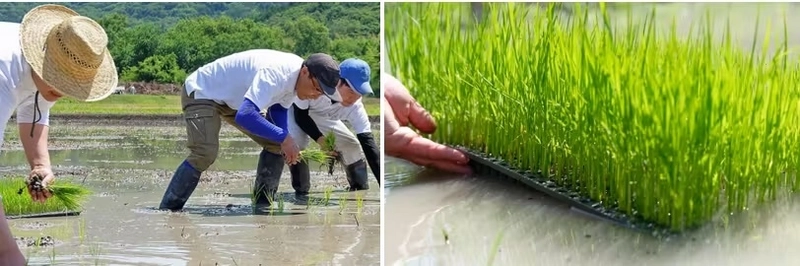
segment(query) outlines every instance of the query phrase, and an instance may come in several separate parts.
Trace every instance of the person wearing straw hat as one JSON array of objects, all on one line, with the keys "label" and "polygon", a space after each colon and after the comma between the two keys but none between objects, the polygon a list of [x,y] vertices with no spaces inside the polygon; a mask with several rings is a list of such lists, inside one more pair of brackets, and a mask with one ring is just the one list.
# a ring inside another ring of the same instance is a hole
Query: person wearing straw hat
[{"label": "person wearing straw hat", "polygon": [[[363,190],[369,189],[365,158],[380,185],[380,158],[378,149],[371,132],[371,126],[367,113],[361,100],[362,96],[373,94],[370,82],[371,69],[367,62],[356,58],[345,59],[339,66],[341,79],[337,88],[342,96],[342,101],[338,102],[325,98],[320,98],[313,100],[296,100],[289,112],[290,122],[289,131],[302,150],[307,146],[309,138],[316,141],[321,147],[325,146],[325,135],[321,132],[333,132],[335,137],[336,154],[345,166],[345,171],[350,191]],[[310,172],[306,162],[302,161],[289,167],[296,199],[300,202],[306,202],[310,187]],[[349,130],[342,120],[346,120],[353,126],[355,134]]]},{"label": "person wearing straw hat", "polygon": [[[285,163],[291,165],[296,164],[299,157],[299,149],[288,132],[288,111],[295,97],[304,100],[319,98],[323,95],[335,100],[341,97],[335,88],[339,80],[339,64],[329,55],[322,53],[313,54],[305,59],[295,54],[269,49],[254,49],[228,55],[202,66],[187,77],[184,84],[185,88],[182,92],[182,107],[187,129],[187,147],[191,152],[176,170],[162,198],[159,209],[175,211],[181,210],[199,183],[201,174],[215,162],[219,151],[219,133],[222,120],[243,132],[263,148],[259,156],[255,183],[253,189],[256,205],[269,204],[277,190],[277,183],[269,180],[279,180]],[[268,109],[266,115],[262,115],[260,110]]]},{"label": "person wearing straw hat", "polygon": [[[46,189],[33,189],[32,184],[28,186],[28,191],[34,201],[44,202],[51,196],[46,187],[54,182],[55,177],[51,169],[47,144],[48,138],[49,110],[59,98],[64,96],[87,102],[102,100],[111,94],[118,81],[116,67],[107,47],[108,39],[105,30],[95,21],[61,5],[48,4],[35,7],[24,16],[21,23],[0,22],[0,36],[3,40],[0,44],[0,148],[4,137],[3,133],[7,124],[16,109],[20,140],[31,168],[28,180],[35,176],[43,177],[42,185]],[[25,260],[11,234],[2,206],[0,201],[0,244],[0,265],[24,265]]]}]

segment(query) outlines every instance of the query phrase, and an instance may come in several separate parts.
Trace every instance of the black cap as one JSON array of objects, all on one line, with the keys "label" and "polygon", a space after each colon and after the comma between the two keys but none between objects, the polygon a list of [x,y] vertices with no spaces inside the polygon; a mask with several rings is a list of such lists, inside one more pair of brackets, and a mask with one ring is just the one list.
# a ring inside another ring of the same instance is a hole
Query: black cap
[{"label": "black cap", "polygon": [[329,97],[332,97],[337,94],[336,87],[340,79],[340,74],[339,65],[330,55],[322,53],[316,53],[309,56],[304,63],[310,73],[315,77],[322,88],[324,93]]}]

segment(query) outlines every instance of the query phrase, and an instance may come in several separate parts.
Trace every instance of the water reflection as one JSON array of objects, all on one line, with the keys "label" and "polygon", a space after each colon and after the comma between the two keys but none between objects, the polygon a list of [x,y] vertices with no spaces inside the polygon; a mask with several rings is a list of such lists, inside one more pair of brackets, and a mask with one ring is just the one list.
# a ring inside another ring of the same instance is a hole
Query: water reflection
[{"label": "water reflection", "polygon": [[387,265],[486,265],[491,260],[496,265],[757,265],[794,265],[796,260],[791,255],[800,245],[800,205],[797,197],[790,196],[782,197],[779,201],[727,220],[719,220],[696,232],[672,239],[661,240],[604,222],[569,209],[566,205],[516,183],[501,181],[494,177],[466,177],[450,176],[432,171],[424,171],[405,162],[387,158],[387,183],[385,207],[386,222],[385,255]]}]

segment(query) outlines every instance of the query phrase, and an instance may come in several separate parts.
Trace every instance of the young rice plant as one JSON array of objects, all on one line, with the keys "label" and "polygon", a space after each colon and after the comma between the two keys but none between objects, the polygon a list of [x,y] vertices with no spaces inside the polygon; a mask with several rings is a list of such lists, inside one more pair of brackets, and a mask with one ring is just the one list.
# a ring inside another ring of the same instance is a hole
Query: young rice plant
[{"label": "young rice plant", "polygon": [[781,188],[797,189],[796,174],[800,150],[800,76],[796,61],[788,60],[786,43],[773,56],[757,50],[755,44],[746,50],[732,44],[729,27],[722,36],[713,34],[710,20],[694,26],[688,37],[679,37],[674,22],[666,34],[657,33],[653,15],[640,22],[628,17],[627,27],[616,27],[601,3],[599,13],[576,5],[572,16],[564,17],[551,8],[535,11],[527,6],[512,3],[496,5],[482,22],[466,27],[461,23],[472,19],[457,11],[466,4],[441,3],[401,3],[387,5],[387,48],[392,71],[439,122],[438,131],[430,137],[437,141],[487,153],[523,170],[541,171],[554,181],[602,204],[676,231],[702,225],[721,212],[731,213],[744,210],[757,202],[774,198]]},{"label": "young rice plant", "polygon": [[61,212],[76,211],[80,210],[82,205],[91,193],[87,188],[67,181],[61,180],[49,187],[53,196],[43,203],[34,202],[28,193],[24,178],[20,177],[13,177],[9,178],[0,178],[0,194],[6,216],[38,214],[56,212]]}]

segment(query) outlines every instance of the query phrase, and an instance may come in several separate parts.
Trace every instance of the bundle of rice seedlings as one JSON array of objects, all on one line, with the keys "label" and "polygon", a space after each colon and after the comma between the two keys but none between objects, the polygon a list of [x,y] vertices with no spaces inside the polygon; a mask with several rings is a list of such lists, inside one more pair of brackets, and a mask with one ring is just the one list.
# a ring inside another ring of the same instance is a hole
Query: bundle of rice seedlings
[{"label": "bundle of rice seedlings", "polygon": [[300,152],[300,160],[303,160],[307,162],[316,162],[321,164],[326,162],[326,161],[330,156],[325,152],[321,150],[317,149],[308,149]]},{"label": "bundle of rice seedlings", "polygon": [[333,175],[335,164],[342,161],[338,151],[336,151],[336,137],[333,131],[329,131],[325,137],[325,141],[323,149],[327,151],[332,151],[336,152],[337,156],[329,156],[326,165],[328,167],[328,171],[329,175]]},{"label": "bundle of rice seedlings", "polygon": [[[27,191],[27,185],[25,179],[20,177],[0,178],[0,194],[6,215],[11,216],[49,213],[60,212],[68,212],[79,211],[82,205],[91,193],[90,190],[78,184],[75,184],[68,181],[59,180],[57,184],[54,184],[46,188],[50,191],[53,196],[44,203],[34,202]],[[35,178],[31,180],[34,189],[40,190],[44,189],[41,183],[41,178]]]}]

